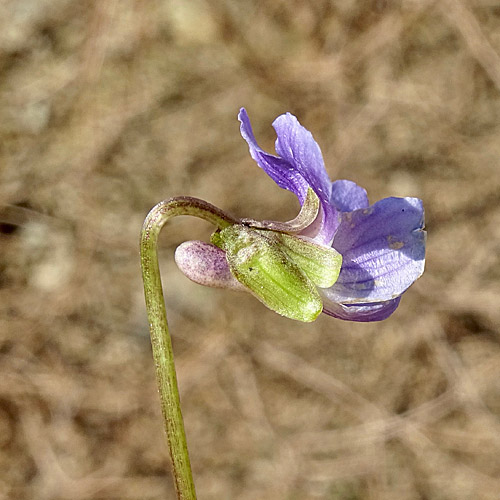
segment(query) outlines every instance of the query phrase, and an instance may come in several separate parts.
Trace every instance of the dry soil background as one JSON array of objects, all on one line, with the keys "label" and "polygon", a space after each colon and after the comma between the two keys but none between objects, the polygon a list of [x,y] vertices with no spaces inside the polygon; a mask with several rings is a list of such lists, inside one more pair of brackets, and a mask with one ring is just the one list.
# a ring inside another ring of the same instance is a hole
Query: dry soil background
[{"label": "dry soil background", "polygon": [[189,444],[199,499],[492,500],[500,498],[500,3],[492,0],[309,0],[149,0],[2,0],[0,12],[0,498],[13,499],[174,499],[167,452],[163,437],[139,271],[138,236],[144,215],[160,199],[182,194],[198,196],[238,216],[287,220],[298,212],[294,196],[279,189],[251,160],[235,119],[240,106],[247,107],[261,145],[273,150],[272,119],[287,110],[295,114],[321,144],[330,177],[351,179],[366,187],[372,201],[388,196],[418,196],[424,200],[428,232],[427,273],[407,292],[397,312],[384,323],[352,324],[324,317],[307,326],[279,317],[245,294],[205,289],[186,280],[173,264],[173,250],[184,239],[207,239],[212,228],[200,221],[179,218],[161,233],[161,262]]}]

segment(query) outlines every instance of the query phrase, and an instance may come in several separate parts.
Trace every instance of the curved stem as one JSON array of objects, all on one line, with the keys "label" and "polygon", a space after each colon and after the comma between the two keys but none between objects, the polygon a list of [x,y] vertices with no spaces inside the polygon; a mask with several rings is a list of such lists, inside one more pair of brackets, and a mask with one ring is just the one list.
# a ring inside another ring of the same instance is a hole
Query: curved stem
[{"label": "curved stem", "polygon": [[173,469],[174,482],[179,500],[196,500],[196,496],[188,452],[178,390],[171,340],[168,329],[166,313],[159,267],[157,246],[159,233],[169,218],[180,215],[190,215],[202,218],[222,229],[237,222],[237,221],[212,205],[199,199],[187,197],[178,197],[160,202],[148,214],[143,225],[140,244],[141,256],[141,263],[153,354],[165,428]]},{"label": "curved stem", "polygon": [[298,233],[312,224],[318,215],[320,208],[320,202],[318,197],[312,189],[313,188],[308,188],[307,196],[298,215],[293,219],[287,222],[271,221],[268,220],[260,221],[254,219],[246,218],[241,219],[241,224],[254,228],[293,234]]}]

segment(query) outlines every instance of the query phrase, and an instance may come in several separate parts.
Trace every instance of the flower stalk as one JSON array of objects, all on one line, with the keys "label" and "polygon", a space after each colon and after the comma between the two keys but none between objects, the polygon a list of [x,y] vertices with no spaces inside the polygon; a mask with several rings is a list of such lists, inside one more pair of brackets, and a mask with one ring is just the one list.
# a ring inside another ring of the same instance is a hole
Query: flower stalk
[{"label": "flower stalk", "polygon": [[172,469],[178,500],[196,500],[196,494],[193,480],[182,415],[171,341],[168,326],[158,259],[158,238],[161,230],[168,220],[175,216],[188,215],[199,217],[222,229],[237,222],[217,208],[199,199],[187,197],[178,197],[160,202],[148,214],[143,225],[140,244],[142,272],[152,347],[165,430],[172,464]]}]

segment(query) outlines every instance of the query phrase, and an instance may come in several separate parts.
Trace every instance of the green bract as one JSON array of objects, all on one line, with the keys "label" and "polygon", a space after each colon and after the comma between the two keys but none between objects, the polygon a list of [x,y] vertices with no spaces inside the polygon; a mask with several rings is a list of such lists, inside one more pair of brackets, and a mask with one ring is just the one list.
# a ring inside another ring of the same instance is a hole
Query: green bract
[{"label": "green bract", "polygon": [[308,322],[314,321],[321,312],[323,307],[321,298],[316,287],[328,287],[334,284],[339,275],[342,259],[339,253],[331,248],[325,247],[294,235],[249,227],[245,225],[235,224],[212,234],[212,243],[225,251],[227,261],[231,272],[236,279],[245,286],[262,302],[269,308],[282,315],[292,319]]}]

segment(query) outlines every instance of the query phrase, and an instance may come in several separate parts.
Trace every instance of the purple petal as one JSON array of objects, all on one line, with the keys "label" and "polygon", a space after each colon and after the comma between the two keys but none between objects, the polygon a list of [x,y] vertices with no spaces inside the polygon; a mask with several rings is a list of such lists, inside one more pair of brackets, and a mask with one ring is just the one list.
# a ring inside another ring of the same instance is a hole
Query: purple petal
[{"label": "purple petal", "polygon": [[178,246],[175,252],[175,261],[181,272],[191,280],[199,284],[211,287],[222,288],[227,288],[235,290],[247,290],[244,286],[234,278],[230,271],[224,251],[214,245],[200,241],[187,241]]},{"label": "purple petal", "polygon": [[339,278],[333,287],[322,291],[331,302],[346,304],[362,304],[386,301],[400,296],[423,272],[425,259],[425,232],[423,228],[424,214],[421,200],[414,198],[386,198],[368,208],[342,214],[342,220],[334,239],[333,247],[343,255],[343,263]]},{"label": "purple petal", "polygon": [[286,189],[292,192],[298,197],[301,205],[304,201],[307,193],[308,183],[296,169],[285,160],[265,152],[258,145],[254,136],[248,115],[245,109],[241,108],[238,117],[241,124],[240,129],[242,136],[248,144],[250,153],[252,157],[257,163],[281,188]]},{"label": "purple petal", "polygon": [[321,151],[318,145],[309,131],[300,125],[296,117],[289,112],[276,118],[272,124],[278,136],[274,147],[279,156],[285,160],[296,169],[313,189],[321,201],[328,204],[330,198],[331,186],[331,180],[326,172]]},{"label": "purple petal", "polygon": [[369,204],[366,190],[362,188],[352,181],[346,180],[339,180],[334,182],[333,181],[330,199],[330,203],[342,212],[348,212],[359,209],[367,208]]},{"label": "purple petal", "polygon": [[321,202],[322,210],[319,232],[313,236],[318,243],[330,244],[338,224],[337,210],[330,203],[331,182],[326,172],[320,148],[313,138],[311,133],[301,126],[296,117],[288,113],[280,116],[272,123],[277,133],[276,148],[279,157],[264,152],[258,145],[255,139],[246,110],[242,108],[239,114],[239,119],[241,123],[241,134],[248,144],[252,157],[280,187],[291,191],[297,195],[301,204],[303,203],[309,186],[314,190]]},{"label": "purple petal", "polygon": [[391,315],[398,307],[401,297],[396,298],[388,301],[368,304],[341,304],[329,301],[327,298],[323,297],[323,312],[326,314],[340,319],[361,322],[382,321]]}]

